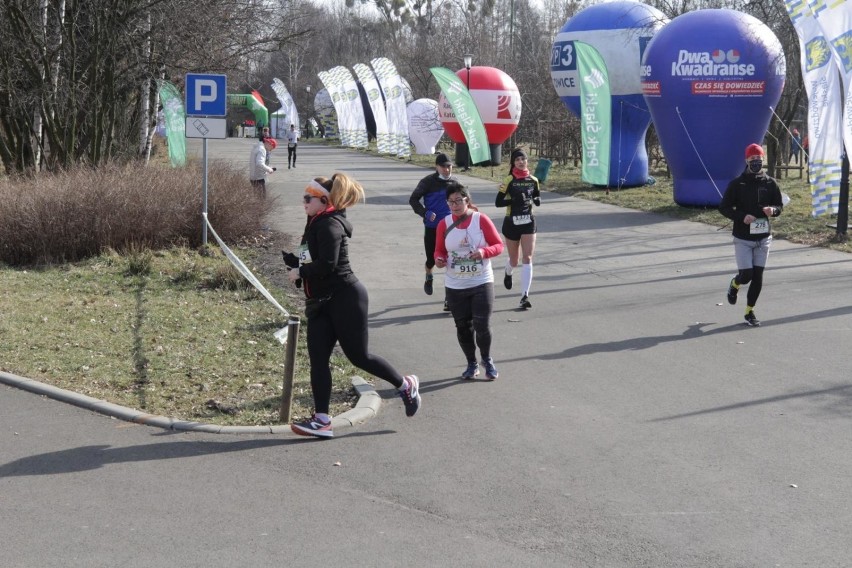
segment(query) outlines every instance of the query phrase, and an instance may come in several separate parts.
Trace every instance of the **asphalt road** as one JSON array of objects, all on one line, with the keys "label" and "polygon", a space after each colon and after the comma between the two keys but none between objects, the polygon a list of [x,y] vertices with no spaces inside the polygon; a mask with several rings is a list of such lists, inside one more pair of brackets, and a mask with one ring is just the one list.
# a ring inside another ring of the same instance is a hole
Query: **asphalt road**
[{"label": "asphalt road", "polygon": [[[852,383],[849,378],[852,311],[849,255],[775,241],[757,312],[764,326],[753,330],[742,325],[743,307],[727,305],[724,292],[735,269],[729,232],[702,225],[551,194],[542,197],[531,311],[517,312],[518,293],[495,285],[494,356],[501,375],[495,383],[460,381],[464,365],[451,318],[442,312],[442,279],[431,298],[422,292],[422,226],[407,204],[409,194],[426,169],[344,150],[300,144],[297,170],[286,170],[286,151],[276,150],[271,188],[278,205],[269,223],[279,231],[302,232],[301,191],[309,177],[346,170],[368,188],[367,202],[349,211],[355,230],[350,249],[354,268],[371,293],[371,349],[422,380],[423,410],[410,420],[387,384],[376,384],[385,401],[378,417],[327,442],[266,435],[178,434],[119,421],[7,387],[0,387],[0,565],[17,567],[334,565],[365,566],[839,567],[852,565]],[[495,170],[493,182],[464,177],[482,211],[500,220],[492,200],[505,167]],[[251,140],[210,141],[210,156],[247,165]],[[494,262],[498,275],[506,255]]]}]

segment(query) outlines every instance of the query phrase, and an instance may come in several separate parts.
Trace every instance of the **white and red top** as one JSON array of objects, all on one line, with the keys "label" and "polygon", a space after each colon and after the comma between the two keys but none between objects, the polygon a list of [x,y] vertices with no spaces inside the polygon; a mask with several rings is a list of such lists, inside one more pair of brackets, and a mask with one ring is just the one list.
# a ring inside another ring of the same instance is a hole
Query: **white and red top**
[{"label": "white and red top", "polygon": [[[474,211],[446,234],[446,228],[459,218],[449,214],[440,222],[436,229],[436,238],[435,257],[446,259],[445,287],[452,289],[469,289],[494,280],[490,258],[500,255],[503,250],[503,241],[492,221],[485,215]],[[483,259],[471,259],[470,254],[478,249]]]}]

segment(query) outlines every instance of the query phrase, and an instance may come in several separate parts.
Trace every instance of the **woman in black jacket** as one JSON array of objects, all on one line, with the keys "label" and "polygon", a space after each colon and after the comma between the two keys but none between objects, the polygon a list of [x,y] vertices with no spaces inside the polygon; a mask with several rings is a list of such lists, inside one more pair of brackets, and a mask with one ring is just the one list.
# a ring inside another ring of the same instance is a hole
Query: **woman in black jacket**
[{"label": "woman in black jacket", "polygon": [[307,344],[311,368],[311,384],[316,412],[309,420],[292,424],[291,429],[298,434],[329,438],[334,436],[329,411],[332,382],[330,359],[335,344],[339,342],[344,353],[353,365],[394,385],[405,405],[407,416],[413,416],[420,407],[419,382],[415,375],[402,376],[385,359],[368,353],[368,297],[366,289],[353,273],[348,259],[348,240],[352,235],[352,226],[346,217],[346,209],[364,199],[364,189],[357,181],[337,172],[331,179],[317,177],[306,186],[304,196],[304,209],[308,218],[298,255],[284,253],[284,259],[289,268],[288,278],[295,284],[299,279],[306,296]]},{"label": "woman in black jacket", "polygon": [[763,171],[764,152],[760,144],[750,144],[745,151],[747,168],[743,174],[731,181],[726,190],[719,207],[720,213],[733,221],[733,239],[738,272],[730,281],[727,294],[728,303],[736,304],[739,289],[741,285],[748,284],[747,303],[744,319],[746,324],[752,327],[760,326],[760,322],[753,311],[762,288],[764,273],[772,240],[770,219],[779,216],[783,209],[782,193],[775,180]]}]

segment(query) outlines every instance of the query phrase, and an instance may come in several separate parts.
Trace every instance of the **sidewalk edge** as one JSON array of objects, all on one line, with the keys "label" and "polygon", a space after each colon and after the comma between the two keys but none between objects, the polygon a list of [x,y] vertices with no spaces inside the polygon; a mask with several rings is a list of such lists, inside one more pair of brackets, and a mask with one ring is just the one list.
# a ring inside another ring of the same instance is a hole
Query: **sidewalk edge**
[{"label": "sidewalk edge", "polygon": [[[252,426],[217,425],[153,415],[43,383],[35,380],[0,371],[0,383],[69,404],[107,416],[142,425],[183,432],[199,432],[221,434],[292,434],[289,424]],[[358,395],[358,400],[353,408],[333,418],[334,429],[352,427],[362,424],[377,415],[381,406],[381,398],[372,385],[360,376],[352,376],[351,382]]]}]

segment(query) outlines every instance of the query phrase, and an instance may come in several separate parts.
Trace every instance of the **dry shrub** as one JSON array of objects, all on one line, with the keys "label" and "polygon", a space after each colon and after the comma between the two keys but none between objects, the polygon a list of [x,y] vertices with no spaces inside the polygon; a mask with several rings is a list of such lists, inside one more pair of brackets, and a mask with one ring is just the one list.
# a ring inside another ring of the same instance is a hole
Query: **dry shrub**
[{"label": "dry shrub", "polygon": [[[195,164],[181,169],[136,165],[110,165],[94,169],[83,167],[55,174],[43,174],[33,178],[0,179],[0,261],[13,266],[73,261],[97,255],[108,248],[121,252],[143,248],[160,248],[178,244],[199,247],[202,237],[202,174],[199,166]],[[224,162],[211,162],[208,169],[208,216],[217,233],[226,241],[233,242],[259,231],[262,220],[272,207],[271,200],[262,200],[250,187],[244,172]]]},{"label": "dry shrub", "polygon": [[136,245],[132,245],[126,252],[126,267],[125,274],[129,276],[145,276],[151,273],[153,262],[153,254],[150,249],[144,248],[140,248]]},{"label": "dry shrub", "polygon": [[204,285],[209,288],[231,291],[235,291],[251,289],[251,286],[244,276],[231,264],[227,263],[216,267],[212,275],[204,281]]}]

